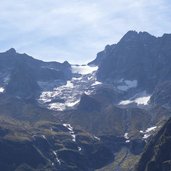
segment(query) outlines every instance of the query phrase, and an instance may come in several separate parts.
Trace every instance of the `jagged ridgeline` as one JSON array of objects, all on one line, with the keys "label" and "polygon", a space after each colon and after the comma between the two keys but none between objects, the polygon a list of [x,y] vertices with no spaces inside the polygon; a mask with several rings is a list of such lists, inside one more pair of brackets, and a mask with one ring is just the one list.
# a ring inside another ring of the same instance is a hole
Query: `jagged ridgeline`
[{"label": "jagged ridgeline", "polygon": [[155,37],[146,32],[128,31],[117,44],[111,45],[107,45],[104,50],[98,53],[96,59],[86,65],[72,65],[66,61],[62,63],[56,62],[45,62],[34,58],[26,54],[17,53],[13,48],[0,54],[0,170],[5,171],[119,171],[166,171],[170,171],[170,163],[169,138],[170,124],[171,108],[170,98],[171,86],[171,34],[165,34],[161,37]]}]

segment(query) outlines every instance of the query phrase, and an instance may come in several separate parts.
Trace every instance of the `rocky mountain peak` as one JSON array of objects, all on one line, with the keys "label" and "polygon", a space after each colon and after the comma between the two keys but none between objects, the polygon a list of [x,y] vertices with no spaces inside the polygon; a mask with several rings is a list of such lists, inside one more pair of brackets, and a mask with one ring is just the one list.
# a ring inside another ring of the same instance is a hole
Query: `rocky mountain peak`
[{"label": "rocky mountain peak", "polygon": [[138,37],[138,32],[134,31],[130,30],[132,31],[128,31],[122,38],[121,41],[124,41],[129,42],[129,41],[134,39]]},{"label": "rocky mountain peak", "polygon": [[121,39],[119,43],[119,44],[123,43],[128,45],[128,44],[132,43],[131,44],[136,42],[137,43],[139,44],[141,42],[146,43],[151,42],[151,41],[156,39],[156,37],[152,35],[147,32],[140,32],[132,31],[128,31]]},{"label": "rocky mountain peak", "polygon": [[6,53],[11,54],[13,55],[17,53],[15,49],[14,48],[10,48],[10,49],[6,51]]},{"label": "rocky mountain peak", "polygon": [[99,64],[99,68],[97,72],[97,76],[98,80],[106,82],[107,81],[114,82],[118,81],[122,79],[129,80],[137,80],[141,88],[148,90],[153,91],[156,84],[158,84],[161,80],[170,79],[169,73],[171,72],[170,62],[170,58],[171,48],[167,45],[171,43],[170,34],[158,38],[153,36],[146,32],[128,31],[123,37],[114,47],[111,46],[100,53],[101,57],[97,56],[95,61],[99,60],[97,64]]}]

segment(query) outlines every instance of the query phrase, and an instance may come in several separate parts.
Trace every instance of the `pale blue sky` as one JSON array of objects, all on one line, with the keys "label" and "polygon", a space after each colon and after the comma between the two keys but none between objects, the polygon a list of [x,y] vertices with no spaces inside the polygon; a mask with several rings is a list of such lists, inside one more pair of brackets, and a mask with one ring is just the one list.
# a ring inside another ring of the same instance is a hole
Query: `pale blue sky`
[{"label": "pale blue sky", "polygon": [[86,63],[94,59],[99,51],[103,50],[106,45],[109,44],[117,43],[122,36],[129,30],[146,31],[156,36],[160,36],[164,33],[171,33],[171,0],[92,0],[15,0],[1,0],[0,5],[0,51],[4,51],[12,47],[14,47],[18,52],[25,53],[46,61],[63,61],[67,60],[71,63]]}]

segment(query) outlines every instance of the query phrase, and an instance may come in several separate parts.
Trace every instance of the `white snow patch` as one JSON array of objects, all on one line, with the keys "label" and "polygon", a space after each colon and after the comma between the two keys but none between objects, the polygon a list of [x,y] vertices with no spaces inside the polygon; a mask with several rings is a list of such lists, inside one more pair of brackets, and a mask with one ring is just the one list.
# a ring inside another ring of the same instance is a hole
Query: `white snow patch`
[{"label": "white snow patch", "polygon": [[83,149],[80,147],[78,147],[78,151],[81,151]]},{"label": "white snow patch", "polygon": [[147,132],[156,131],[154,130],[158,127],[156,126],[148,128],[147,128],[146,132],[149,133]]},{"label": "white snow patch", "polygon": [[140,130],[140,133],[148,133],[152,131],[155,131],[157,128],[157,126],[152,126],[154,127],[150,127],[145,130],[146,131]]},{"label": "white snow patch", "polygon": [[67,108],[68,107],[72,107],[78,104],[80,100],[78,100],[74,102],[66,103]]},{"label": "white snow patch", "polygon": [[129,137],[127,132],[126,134],[125,132],[124,137],[126,140],[125,142],[128,143],[130,142]]},{"label": "white snow patch", "polygon": [[41,136],[46,140],[47,140],[46,136],[44,135]]},{"label": "white snow patch", "polygon": [[101,140],[99,137],[95,136],[94,137],[95,139],[99,141]]},{"label": "white snow patch", "polygon": [[45,103],[49,102],[52,100],[49,98],[55,96],[53,95],[55,94],[50,91],[45,91],[43,92],[42,93],[40,96],[39,100],[43,101]]},{"label": "white snow patch", "polygon": [[3,87],[0,87],[0,93],[3,93],[5,90]]},{"label": "white snow patch", "polygon": [[152,135],[148,134],[144,134],[143,139],[146,139],[150,137]]},{"label": "white snow patch", "polygon": [[101,85],[102,83],[98,81],[95,81],[92,85],[92,86]]},{"label": "white snow patch", "polygon": [[75,81],[79,81],[83,79],[82,77],[73,77],[72,80]]},{"label": "white snow patch", "polygon": [[62,111],[66,109],[66,108],[65,104],[61,103],[52,103],[50,104],[49,105],[49,109],[53,110]]},{"label": "white snow patch", "polygon": [[93,72],[98,70],[98,67],[97,66],[93,67],[86,65],[72,65],[72,73],[77,73],[78,74],[85,75],[93,73]]},{"label": "white snow patch", "polygon": [[129,139],[128,133],[125,133],[124,136],[125,139]]},{"label": "white snow patch", "polygon": [[148,105],[148,101],[149,101],[151,96],[142,96],[144,97],[139,97],[133,100],[128,99],[130,100],[124,100],[119,103],[119,105],[128,105],[132,103],[136,103],[138,105]]},{"label": "white snow patch", "polygon": [[124,80],[122,79],[118,82],[122,85],[118,85],[117,87],[119,90],[126,91],[131,88],[133,88],[137,87],[137,82],[138,84],[137,80],[131,80],[133,81],[129,80]]},{"label": "white snow patch", "polygon": [[76,142],[76,135],[75,134],[71,134],[72,138],[72,141]]},{"label": "white snow patch", "polygon": [[127,105],[133,103],[133,101],[129,100],[124,100],[120,102],[119,105]]},{"label": "white snow patch", "polygon": [[67,81],[67,84],[63,86],[66,88],[66,87],[69,88],[73,88],[74,86],[72,82],[71,81]]},{"label": "white snow patch", "polygon": [[72,141],[76,142],[76,136],[73,130],[73,127],[69,124],[64,124],[62,125],[68,129],[70,134],[72,138]]},{"label": "white snow patch", "polygon": [[143,137],[143,139],[145,139],[149,138],[152,134],[157,128],[157,126],[152,126],[154,127],[147,128],[145,131],[141,130],[140,129],[140,133],[144,134]]},{"label": "white snow patch", "polygon": [[146,96],[144,97],[140,97],[134,100],[136,104],[137,103],[139,105],[147,105],[149,100],[150,100],[150,97],[152,96]]},{"label": "white snow patch", "polygon": [[85,90],[84,94],[89,95],[90,95],[94,92],[90,90],[86,91]]}]

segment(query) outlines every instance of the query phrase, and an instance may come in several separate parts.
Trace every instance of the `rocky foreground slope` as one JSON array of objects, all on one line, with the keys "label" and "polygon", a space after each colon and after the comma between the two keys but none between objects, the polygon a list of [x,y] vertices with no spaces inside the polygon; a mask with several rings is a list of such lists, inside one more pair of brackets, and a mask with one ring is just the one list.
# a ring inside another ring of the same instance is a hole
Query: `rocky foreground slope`
[{"label": "rocky foreground slope", "polygon": [[171,119],[169,119],[166,123],[161,129],[149,143],[144,152],[137,166],[136,171],[169,171],[171,168]]}]

